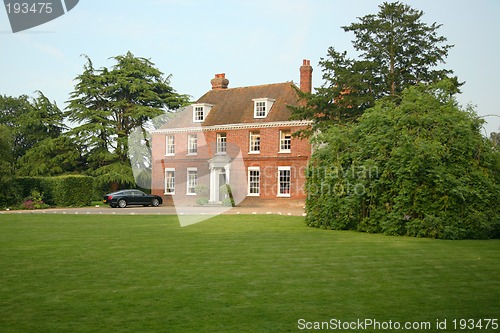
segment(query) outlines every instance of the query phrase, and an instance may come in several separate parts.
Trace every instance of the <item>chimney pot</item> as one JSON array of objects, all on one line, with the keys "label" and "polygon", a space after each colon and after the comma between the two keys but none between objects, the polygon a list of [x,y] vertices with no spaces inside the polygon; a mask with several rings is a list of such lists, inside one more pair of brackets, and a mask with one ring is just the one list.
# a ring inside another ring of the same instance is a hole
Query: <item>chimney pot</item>
[{"label": "chimney pot", "polygon": [[219,74],[215,74],[215,79],[214,77],[211,81],[213,91],[214,90],[220,90],[227,89],[229,84],[229,80],[225,78],[225,73],[221,73]]}]

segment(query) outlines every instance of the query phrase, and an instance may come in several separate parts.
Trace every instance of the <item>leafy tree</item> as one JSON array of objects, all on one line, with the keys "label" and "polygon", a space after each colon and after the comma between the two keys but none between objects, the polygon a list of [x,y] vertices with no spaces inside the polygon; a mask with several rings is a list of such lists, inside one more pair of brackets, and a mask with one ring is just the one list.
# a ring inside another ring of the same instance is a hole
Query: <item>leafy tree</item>
[{"label": "leafy tree", "polygon": [[434,23],[430,26],[420,21],[424,13],[399,2],[394,3],[385,3],[380,6],[380,11],[375,15],[368,15],[360,18],[360,22],[342,28],[347,32],[353,32],[356,38],[353,43],[356,50],[360,52],[363,59],[378,64],[374,67],[376,71],[375,76],[383,78],[376,92],[382,96],[388,94],[394,96],[402,91],[406,87],[420,83],[429,83],[444,79],[452,71],[446,70],[431,70],[447,58],[448,52],[452,45],[441,45],[448,40],[436,32],[442,26]]},{"label": "leafy tree", "polygon": [[401,100],[397,103],[387,99],[379,100],[359,118],[358,122],[332,127],[318,138],[324,145],[313,154],[308,180],[307,223],[312,226],[333,229],[348,229],[389,234],[452,239],[500,237],[500,211],[497,203],[500,192],[500,155],[481,133],[484,121],[472,109],[461,109],[452,94],[456,87],[454,83],[447,80],[433,85],[420,85],[408,88],[401,93]]},{"label": "leafy tree", "polygon": [[[188,103],[188,96],[179,94],[170,86],[170,76],[164,77],[163,73],[154,67],[153,63],[148,59],[136,57],[129,52],[125,55],[112,58],[116,63],[111,69],[106,68],[96,69],[88,56],[83,73],[76,78],[77,83],[71,97],[67,112],[68,119],[78,125],[70,132],[84,147],[85,155],[90,173],[98,177],[102,183],[110,183],[128,185],[135,184],[134,179],[128,158],[128,137],[134,128],[141,127],[146,139],[145,124],[150,120],[164,113],[166,109],[176,109]],[[146,146],[151,144],[146,140]]]},{"label": "leafy tree", "polygon": [[17,173],[22,176],[51,176],[76,171],[77,163],[79,156],[79,149],[72,140],[63,133],[68,129],[64,122],[64,114],[58,107],[56,103],[51,103],[47,97],[41,92],[38,92],[38,97],[32,100],[30,109],[19,117],[19,130],[23,135],[25,150],[23,155],[18,158],[17,163]]},{"label": "leafy tree", "polygon": [[14,162],[13,151],[12,147],[14,138],[8,126],[0,123],[0,207],[7,206],[14,203],[18,200],[18,190],[15,182],[13,169]]},{"label": "leafy tree", "polygon": [[55,102],[51,102],[42,92],[38,91],[35,99],[24,95],[17,97],[0,96],[0,122],[9,126],[13,135],[12,156],[16,165],[16,174],[24,176],[28,175],[47,176],[73,171],[77,158],[72,156],[77,154],[78,150],[70,140],[61,136],[67,128],[64,122],[64,115]]},{"label": "leafy tree", "polygon": [[30,113],[33,107],[30,100],[30,99],[26,94],[18,97],[4,96],[0,96],[0,124],[7,125],[10,129],[13,136],[13,158],[16,160],[25,154],[32,144],[27,139],[27,133],[25,133],[25,128],[23,128],[21,119],[24,119],[23,115]]},{"label": "leafy tree", "polygon": [[69,173],[73,173],[82,171],[82,167],[84,163],[81,153],[81,147],[70,137],[64,133],[56,138],[48,138],[39,142],[33,147],[26,152],[26,154],[21,157],[18,162],[17,174],[21,176],[44,176],[42,177],[61,175]]},{"label": "leafy tree", "polygon": [[500,133],[495,132],[491,132],[493,133],[490,133],[490,140],[492,144],[495,148],[495,149],[500,150]]},{"label": "leafy tree", "polygon": [[[313,119],[313,130],[326,128],[331,125],[355,119],[380,98],[388,97],[397,102],[402,91],[406,88],[416,84],[437,82],[451,75],[453,71],[435,68],[444,62],[452,45],[447,45],[445,37],[438,35],[438,31],[441,26],[435,23],[429,25],[421,21],[424,13],[400,2],[391,3],[383,2],[378,13],[364,16],[357,22],[343,27],[344,31],[354,33],[353,47],[359,52],[359,59],[352,59],[347,56],[347,52],[338,52],[332,46],[328,50],[326,58],[322,58],[319,64],[322,68],[324,84],[314,94],[300,93],[305,103],[301,106],[292,108],[292,119]],[[452,78],[455,88],[452,93],[458,92],[459,83],[457,78]],[[310,135],[314,132],[310,131],[302,134]]]},{"label": "leafy tree", "polygon": [[31,106],[28,110],[20,115],[19,124],[25,138],[26,144],[26,148],[31,148],[40,142],[48,138],[57,138],[68,128],[64,124],[64,113],[60,110],[55,102],[53,104],[42,92],[37,91],[38,96],[32,99],[30,104]]}]

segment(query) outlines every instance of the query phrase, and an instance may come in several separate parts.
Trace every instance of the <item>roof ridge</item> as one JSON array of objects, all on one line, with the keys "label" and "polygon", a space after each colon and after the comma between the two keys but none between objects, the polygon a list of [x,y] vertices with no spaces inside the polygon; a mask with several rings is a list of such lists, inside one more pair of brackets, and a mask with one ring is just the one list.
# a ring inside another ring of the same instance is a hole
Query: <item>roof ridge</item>
[{"label": "roof ridge", "polygon": [[246,89],[251,88],[268,86],[279,85],[290,84],[294,84],[294,82],[292,81],[284,81],[286,82],[273,83],[265,84],[261,84],[257,85],[249,86],[236,87],[219,90],[216,91],[223,91],[241,89]]}]

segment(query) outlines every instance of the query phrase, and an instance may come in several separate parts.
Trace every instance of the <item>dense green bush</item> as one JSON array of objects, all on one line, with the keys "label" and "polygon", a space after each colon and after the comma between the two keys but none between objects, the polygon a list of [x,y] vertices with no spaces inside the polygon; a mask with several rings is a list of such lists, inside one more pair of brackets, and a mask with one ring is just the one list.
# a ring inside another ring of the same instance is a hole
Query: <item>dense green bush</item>
[{"label": "dense green bush", "polygon": [[22,196],[25,197],[29,196],[32,191],[36,190],[44,194],[43,197],[44,202],[53,206],[70,207],[87,206],[91,204],[94,190],[94,182],[93,177],[76,175],[66,175],[68,176],[50,177],[20,177],[16,179],[22,190]]},{"label": "dense green bush", "polygon": [[13,148],[14,136],[10,129],[6,125],[0,124],[0,209],[16,203],[20,198],[19,189],[16,183],[13,175],[14,171],[13,165],[14,159],[12,152]]},{"label": "dense green bush", "polygon": [[379,101],[375,107],[367,111],[356,123],[333,127],[319,136],[321,144],[312,157],[308,178],[307,223],[311,226],[332,229],[351,229],[369,232],[378,232],[390,235],[403,235],[449,239],[482,238],[500,237],[500,208],[497,203],[500,193],[500,156],[491,146],[490,142],[481,134],[483,121],[471,110],[461,110],[451,93],[451,86],[445,81],[437,85],[412,87],[403,92],[401,102],[397,104],[387,101]]},{"label": "dense green bush", "polygon": [[30,196],[33,190],[43,193],[43,201],[49,205],[54,206],[55,202],[53,196],[53,192],[54,188],[51,182],[52,178],[48,177],[17,177],[16,181],[19,186],[21,190],[21,197],[25,198]]},{"label": "dense green bush", "polygon": [[0,209],[8,208],[11,206],[16,204],[21,198],[20,193],[20,189],[14,178],[4,173],[2,175],[0,171]]},{"label": "dense green bush", "polygon": [[49,208],[50,206],[43,201],[43,193],[41,193],[35,189],[34,188],[31,192],[30,196],[24,198],[21,207],[23,209],[29,210],[42,209]]}]

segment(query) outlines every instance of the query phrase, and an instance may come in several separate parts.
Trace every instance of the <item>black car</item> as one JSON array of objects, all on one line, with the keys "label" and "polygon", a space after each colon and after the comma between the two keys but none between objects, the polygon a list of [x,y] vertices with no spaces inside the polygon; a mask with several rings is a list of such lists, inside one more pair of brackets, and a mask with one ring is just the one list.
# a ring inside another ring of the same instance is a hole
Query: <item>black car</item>
[{"label": "black car", "polygon": [[113,208],[117,207],[124,208],[128,205],[135,205],[152,206],[156,207],[160,205],[163,201],[161,197],[156,195],[150,195],[138,190],[132,189],[134,190],[123,190],[107,194],[103,197],[103,202],[109,204]]}]

